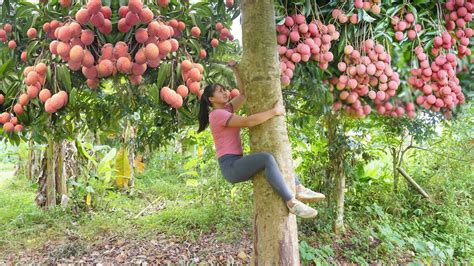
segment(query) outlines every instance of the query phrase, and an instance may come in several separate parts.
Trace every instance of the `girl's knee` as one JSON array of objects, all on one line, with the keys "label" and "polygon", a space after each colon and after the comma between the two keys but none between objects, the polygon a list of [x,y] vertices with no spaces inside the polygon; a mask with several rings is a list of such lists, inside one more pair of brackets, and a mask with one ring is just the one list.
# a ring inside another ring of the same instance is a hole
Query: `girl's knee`
[{"label": "girl's knee", "polygon": [[239,183],[239,181],[237,179],[229,177],[230,176],[224,176],[224,178],[228,183],[233,184]]},{"label": "girl's knee", "polygon": [[271,164],[276,163],[276,161],[273,155],[267,152],[263,152],[261,153],[266,164]]}]

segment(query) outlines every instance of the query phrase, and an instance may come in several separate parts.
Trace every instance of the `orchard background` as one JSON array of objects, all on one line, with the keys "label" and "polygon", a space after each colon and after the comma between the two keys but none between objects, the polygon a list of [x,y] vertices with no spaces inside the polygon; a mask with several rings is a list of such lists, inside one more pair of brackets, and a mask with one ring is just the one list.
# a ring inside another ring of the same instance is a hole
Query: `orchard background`
[{"label": "orchard background", "polygon": [[[2,262],[41,263],[77,262],[226,263],[312,264],[325,263],[427,263],[468,262],[474,257],[473,204],[473,111],[472,16],[474,0],[434,1],[364,1],[263,1],[92,0],[28,1],[2,0],[0,24],[0,182],[0,251]],[[198,100],[205,85],[220,82],[232,90],[232,98],[239,94],[232,71],[225,66],[229,60],[238,60],[248,100],[241,114],[247,115],[268,109],[277,98],[284,98],[287,115],[242,132],[245,152],[272,151],[289,182],[295,172],[306,186],[327,194],[327,201],[315,205],[320,214],[314,220],[296,220],[285,208],[259,174],[253,183],[230,185],[220,176],[210,132],[196,134]],[[234,36],[230,26],[237,21],[242,23],[242,36]]]}]

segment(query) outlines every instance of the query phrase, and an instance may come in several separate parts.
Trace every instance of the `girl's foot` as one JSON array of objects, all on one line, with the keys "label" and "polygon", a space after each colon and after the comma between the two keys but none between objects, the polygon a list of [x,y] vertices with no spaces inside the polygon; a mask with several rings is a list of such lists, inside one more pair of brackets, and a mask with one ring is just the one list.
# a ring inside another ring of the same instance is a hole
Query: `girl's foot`
[{"label": "girl's foot", "polygon": [[289,212],[294,214],[302,218],[313,218],[317,216],[317,211],[314,209],[298,200],[294,199],[287,203],[288,209],[289,207]]},{"label": "girl's foot", "polygon": [[301,201],[304,202],[316,202],[321,201],[325,199],[325,195],[321,193],[315,192],[310,189],[306,188],[301,185],[297,187],[296,192],[296,198]]}]

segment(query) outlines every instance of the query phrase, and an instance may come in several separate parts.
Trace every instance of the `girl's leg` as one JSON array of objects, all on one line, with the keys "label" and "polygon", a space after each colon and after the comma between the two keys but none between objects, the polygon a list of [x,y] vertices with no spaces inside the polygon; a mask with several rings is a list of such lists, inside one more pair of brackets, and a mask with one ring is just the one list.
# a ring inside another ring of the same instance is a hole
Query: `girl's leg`
[{"label": "girl's leg", "polygon": [[296,175],[295,173],[295,185],[297,186],[301,184],[301,183],[297,176]]},{"label": "girl's leg", "polygon": [[229,182],[236,183],[248,180],[259,171],[264,170],[266,178],[272,187],[282,198],[286,202],[287,202],[294,198],[292,193],[286,184],[275,159],[270,153],[262,152],[264,153],[256,153],[244,156],[234,161],[231,165],[230,169],[225,169],[223,173],[225,177]]},{"label": "girl's leg", "polygon": [[292,213],[303,218],[314,218],[317,214],[316,210],[295,199],[285,182],[283,177],[273,156],[268,153],[255,153],[243,157],[239,156],[230,156],[227,158],[223,158],[220,164],[221,169],[224,176],[229,182],[234,183],[246,181],[248,180],[259,171],[264,170],[267,181],[286,203],[290,213]]}]

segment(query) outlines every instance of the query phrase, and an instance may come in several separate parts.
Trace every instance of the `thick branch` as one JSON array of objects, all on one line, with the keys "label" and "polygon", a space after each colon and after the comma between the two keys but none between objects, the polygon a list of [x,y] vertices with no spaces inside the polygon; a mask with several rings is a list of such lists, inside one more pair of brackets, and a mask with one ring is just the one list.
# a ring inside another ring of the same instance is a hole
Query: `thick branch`
[{"label": "thick branch", "polygon": [[417,184],[415,180],[408,175],[402,168],[398,167],[397,168],[397,169],[412,186],[422,195],[429,200],[432,201],[431,197],[423,190],[423,188]]}]

